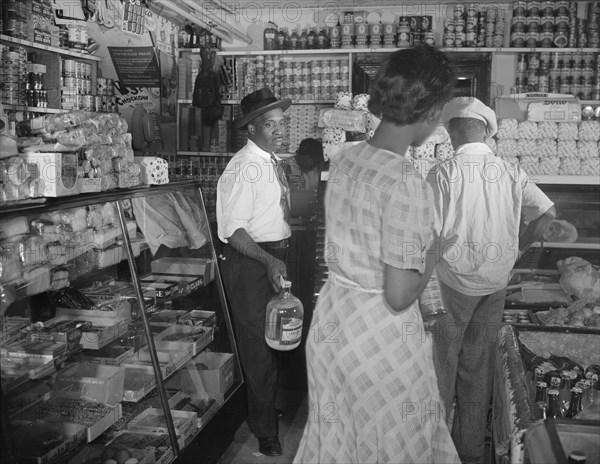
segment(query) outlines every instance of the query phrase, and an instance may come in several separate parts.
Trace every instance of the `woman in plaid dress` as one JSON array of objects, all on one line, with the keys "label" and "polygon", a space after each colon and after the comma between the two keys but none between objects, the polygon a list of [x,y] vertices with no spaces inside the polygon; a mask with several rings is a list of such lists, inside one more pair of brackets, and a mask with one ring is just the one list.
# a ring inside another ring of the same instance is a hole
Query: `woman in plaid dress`
[{"label": "woman in plaid dress", "polygon": [[326,218],[326,257],[329,268],[329,279],[320,292],[306,346],[310,413],[294,463],[310,464],[399,463],[460,463],[445,422],[432,360],[432,341],[424,331],[417,299],[430,277],[434,264],[433,255],[427,253],[432,243],[430,194],[427,185],[404,155],[410,145],[419,145],[433,132],[443,106],[452,94],[453,73],[445,55],[427,45],[395,52],[381,67],[373,83],[369,105],[370,112],[382,118],[373,138],[338,155],[334,178],[328,182],[325,202]]}]

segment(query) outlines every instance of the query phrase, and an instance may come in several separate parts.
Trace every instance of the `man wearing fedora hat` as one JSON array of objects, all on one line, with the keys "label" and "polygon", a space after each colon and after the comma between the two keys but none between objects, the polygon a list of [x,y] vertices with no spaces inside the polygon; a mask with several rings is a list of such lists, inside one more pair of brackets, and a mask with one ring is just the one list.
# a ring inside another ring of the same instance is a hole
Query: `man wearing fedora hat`
[{"label": "man wearing fedora hat", "polygon": [[278,374],[277,353],[265,344],[264,333],[266,306],[270,299],[281,289],[280,282],[286,275],[285,257],[290,235],[288,186],[280,161],[273,153],[282,146],[284,113],[291,105],[291,100],[277,100],[269,88],[263,88],[244,97],[241,102],[242,117],[233,122],[237,129],[247,129],[248,143],[233,156],[219,180],[217,188],[217,212],[218,236],[224,244],[221,264],[225,286],[233,317],[240,360],[245,374],[248,398],[248,425],[259,441],[259,451],[266,456],[277,456],[283,453],[278,437],[278,412],[275,406]]},{"label": "man wearing fedora hat", "polygon": [[[441,397],[448,412],[456,395],[456,405],[452,427],[452,437],[463,463],[478,463],[484,450],[486,422],[491,391],[497,333],[502,317],[509,274],[518,258],[534,241],[539,239],[554,217],[553,203],[528,177],[522,169],[496,157],[485,141],[497,132],[496,113],[474,97],[458,97],[446,103],[441,116],[455,150],[455,157],[437,165],[430,171],[428,179],[432,187],[435,201],[435,230],[439,237],[440,260],[436,268],[447,314],[438,320],[434,329],[434,360]],[[520,231],[522,217],[529,223]]]}]

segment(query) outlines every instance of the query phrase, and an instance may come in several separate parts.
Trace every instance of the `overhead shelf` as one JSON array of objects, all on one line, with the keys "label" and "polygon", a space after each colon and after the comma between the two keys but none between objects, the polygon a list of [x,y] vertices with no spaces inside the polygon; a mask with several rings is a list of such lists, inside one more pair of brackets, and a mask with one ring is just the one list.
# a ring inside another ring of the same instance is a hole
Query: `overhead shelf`
[{"label": "overhead shelf", "polygon": [[27,112],[44,113],[65,113],[70,111],[70,110],[51,108],[44,108],[24,106],[4,103],[2,103],[4,110],[23,111]]},{"label": "overhead shelf", "polygon": [[573,185],[600,185],[600,177],[596,176],[572,176],[561,175],[557,176],[532,176],[530,179],[538,184],[550,184]]},{"label": "overhead shelf", "polygon": [[571,249],[594,250],[600,250],[600,242],[593,243],[587,242],[561,243],[559,242],[535,242],[531,245],[534,247],[541,248],[566,249]]},{"label": "overhead shelf", "polygon": [[51,52],[63,55],[76,57],[80,59],[99,62],[103,61],[103,58],[88,54],[56,47],[53,47],[35,42],[16,38],[0,34],[0,42],[11,43],[28,48]]}]

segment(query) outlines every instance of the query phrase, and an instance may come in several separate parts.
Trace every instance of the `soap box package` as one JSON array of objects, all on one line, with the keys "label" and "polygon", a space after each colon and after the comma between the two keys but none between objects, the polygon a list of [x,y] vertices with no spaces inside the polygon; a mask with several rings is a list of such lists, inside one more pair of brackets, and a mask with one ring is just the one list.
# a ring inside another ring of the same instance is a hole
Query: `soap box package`
[{"label": "soap box package", "polygon": [[57,153],[36,153],[29,152],[20,154],[20,158],[24,159],[28,163],[33,163],[37,165],[39,174],[43,188],[41,194],[46,197],[59,197],[63,196],[76,195],[80,193],[79,186],[77,179],[77,156],[73,154]]}]

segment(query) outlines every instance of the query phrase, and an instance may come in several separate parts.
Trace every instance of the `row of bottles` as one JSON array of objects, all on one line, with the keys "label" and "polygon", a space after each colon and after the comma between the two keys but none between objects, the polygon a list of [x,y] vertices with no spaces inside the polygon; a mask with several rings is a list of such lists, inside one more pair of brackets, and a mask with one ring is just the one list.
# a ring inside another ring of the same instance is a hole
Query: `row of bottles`
[{"label": "row of bottles", "polygon": [[270,22],[268,27],[264,30],[264,50],[293,50],[318,49],[339,48],[340,44],[340,28],[339,24],[332,28],[313,26],[309,28],[304,27],[300,30],[296,27],[292,28],[291,35],[288,28],[277,27],[274,23]]}]

